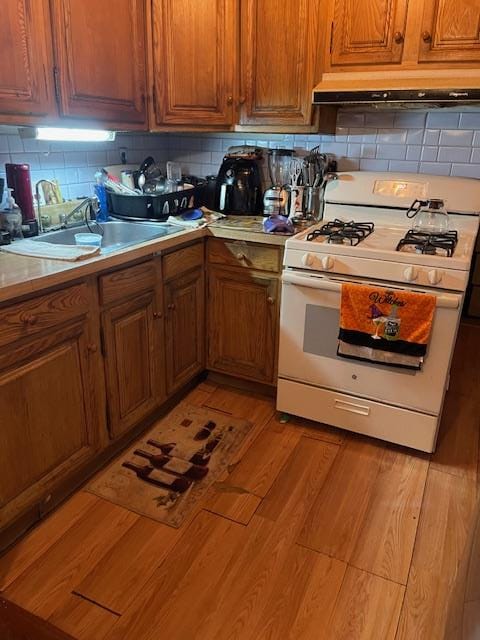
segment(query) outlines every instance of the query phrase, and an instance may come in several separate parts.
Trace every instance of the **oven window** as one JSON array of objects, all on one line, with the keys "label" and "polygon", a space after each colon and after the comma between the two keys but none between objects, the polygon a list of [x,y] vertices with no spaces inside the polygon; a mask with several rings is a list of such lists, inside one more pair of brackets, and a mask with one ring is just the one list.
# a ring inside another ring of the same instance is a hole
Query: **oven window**
[{"label": "oven window", "polygon": [[308,304],[306,306],[303,348],[303,352],[331,358],[337,358],[337,346],[340,316],[339,309]]}]

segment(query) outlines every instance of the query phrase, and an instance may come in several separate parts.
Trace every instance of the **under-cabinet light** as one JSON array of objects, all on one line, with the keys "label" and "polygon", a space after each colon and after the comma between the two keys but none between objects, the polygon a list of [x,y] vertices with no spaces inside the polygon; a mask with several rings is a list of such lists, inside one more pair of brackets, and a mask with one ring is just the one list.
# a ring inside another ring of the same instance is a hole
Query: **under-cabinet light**
[{"label": "under-cabinet light", "polygon": [[107,142],[115,140],[115,131],[88,129],[62,128],[46,127],[37,127],[35,134],[35,138],[39,140],[58,141],[87,142]]}]

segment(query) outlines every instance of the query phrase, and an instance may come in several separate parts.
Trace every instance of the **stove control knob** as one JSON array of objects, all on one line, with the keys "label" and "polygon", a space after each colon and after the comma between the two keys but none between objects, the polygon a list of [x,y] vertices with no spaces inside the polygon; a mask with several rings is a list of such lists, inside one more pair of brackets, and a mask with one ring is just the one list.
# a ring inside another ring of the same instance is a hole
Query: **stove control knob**
[{"label": "stove control knob", "polygon": [[418,276],[418,272],[416,268],[412,266],[408,266],[404,271],[404,279],[409,282],[416,280]]},{"label": "stove control knob", "polygon": [[442,278],[442,274],[437,269],[433,269],[428,272],[428,280],[430,284],[435,285],[441,282]]},{"label": "stove control knob", "polygon": [[314,257],[311,253],[307,253],[302,256],[302,257],[301,261],[303,266],[308,267],[312,266],[314,262]]},{"label": "stove control knob", "polygon": [[323,269],[327,270],[331,270],[333,268],[334,264],[334,259],[330,256],[324,256],[321,260],[321,262]]}]

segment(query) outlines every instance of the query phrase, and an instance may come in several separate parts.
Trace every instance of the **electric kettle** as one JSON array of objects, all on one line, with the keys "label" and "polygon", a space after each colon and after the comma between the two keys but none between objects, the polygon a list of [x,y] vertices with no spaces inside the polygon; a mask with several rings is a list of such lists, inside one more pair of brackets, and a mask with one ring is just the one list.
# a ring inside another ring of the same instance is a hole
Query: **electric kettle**
[{"label": "electric kettle", "polygon": [[445,207],[444,200],[435,198],[425,200],[416,199],[412,204],[406,213],[408,218],[415,218],[411,229],[415,232],[429,234],[442,234],[448,232],[449,228],[449,217]]}]

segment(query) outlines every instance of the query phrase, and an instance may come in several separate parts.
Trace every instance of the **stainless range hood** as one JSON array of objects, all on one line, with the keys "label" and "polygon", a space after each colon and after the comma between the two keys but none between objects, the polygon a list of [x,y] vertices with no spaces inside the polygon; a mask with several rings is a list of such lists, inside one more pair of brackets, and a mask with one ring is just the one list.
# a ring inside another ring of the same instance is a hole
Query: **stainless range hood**
[{"label": "stainless range hood", "polygon": [[329,73],[323,75],[322,80],[313,90],[313,105],[366,105],[397,108],[401,107],[424,108],[480,104],[480,69],[433,70],[417,70]]}]

